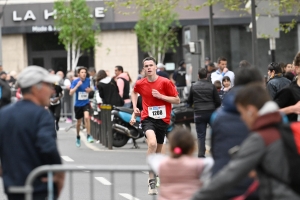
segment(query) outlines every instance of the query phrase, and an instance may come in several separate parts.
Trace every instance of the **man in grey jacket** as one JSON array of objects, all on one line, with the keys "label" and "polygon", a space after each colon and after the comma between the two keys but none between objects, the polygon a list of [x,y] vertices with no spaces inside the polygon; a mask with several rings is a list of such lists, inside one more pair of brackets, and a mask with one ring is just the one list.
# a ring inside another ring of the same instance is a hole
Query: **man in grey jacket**
[{"label": "man in grey jacket", "polygon": [[261,200],[299,200],[300,196],[289,187],[289,168],[288,161],[283,148],[283,144],[279,132],[278,125],[282,124],[284,119],[278,111],[278,107],[277,104],[271,101],[269,95],[263,86],[263,83],[257,83],[251,84],[239,91],[235,101],[242,118],[252,133],[244,142],[239,149],[237,153],[233,158],[228,165],[223,168],[212,180],[209,184],[196,193],[192,200],[218,200],[223,199],[223,196],[226,191],[231,188],[255,169],[260,183],[260,189],[259,191]]}]

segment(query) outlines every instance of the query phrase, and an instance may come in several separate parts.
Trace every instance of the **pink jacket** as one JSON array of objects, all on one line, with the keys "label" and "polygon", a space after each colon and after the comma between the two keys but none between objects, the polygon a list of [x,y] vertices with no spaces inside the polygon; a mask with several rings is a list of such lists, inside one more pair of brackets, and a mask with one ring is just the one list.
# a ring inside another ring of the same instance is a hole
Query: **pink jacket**
[{"label": "pink jacket", "polygon": [[187,200],[191,198],[196,191],[200,189],[206,179],[210,178],[210,170],[213,165],[213,160],[210,158],[198,158],[190,156],[184,155],[176,159],[174,158],[168,158],[158,155],[152,155],[158,158],[151,158],[151,154],[148,159],[150,165],[154,172],[160,176],[159,200]]}]

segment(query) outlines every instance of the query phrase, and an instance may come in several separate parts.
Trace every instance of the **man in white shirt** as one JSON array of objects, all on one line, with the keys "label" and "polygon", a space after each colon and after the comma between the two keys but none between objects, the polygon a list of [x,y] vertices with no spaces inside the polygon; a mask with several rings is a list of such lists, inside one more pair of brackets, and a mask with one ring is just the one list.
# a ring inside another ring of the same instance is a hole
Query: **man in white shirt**
[{"label": "man in white shirt", "polygon": [[223,57],[219,57],[218,60],[218,67],[219,69],[212,73],[211,76],[211,80],[214,85],[214,83],[217,79],[218,80],[222,83],[222,80],[224,76],[228,76],[230,78],[231,82],[231,86],[232,88],[234,84],[234,80],[235,76],[233,72],[228,70],[227,65],[227,59]]}]

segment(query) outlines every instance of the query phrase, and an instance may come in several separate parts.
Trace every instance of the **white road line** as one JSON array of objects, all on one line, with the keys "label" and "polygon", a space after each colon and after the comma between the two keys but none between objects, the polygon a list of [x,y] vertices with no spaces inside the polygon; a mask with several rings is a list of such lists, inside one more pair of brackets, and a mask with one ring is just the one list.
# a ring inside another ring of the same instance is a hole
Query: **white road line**
[{"label": "white road line", "polygon": [[104,185],[112,185],[108,180],[103,177],[95,177],[96,181],[97,180]]},{"label": "white road line", "polygon": [[67,162],[74,162],[74,160],[67,156],[61,156],[61,158]]},{"label": "white road line", "polygon": [[141,200],[137,198],[132,196],[132,195],[125,193],[119,193],[119,195],[129,200]]}]

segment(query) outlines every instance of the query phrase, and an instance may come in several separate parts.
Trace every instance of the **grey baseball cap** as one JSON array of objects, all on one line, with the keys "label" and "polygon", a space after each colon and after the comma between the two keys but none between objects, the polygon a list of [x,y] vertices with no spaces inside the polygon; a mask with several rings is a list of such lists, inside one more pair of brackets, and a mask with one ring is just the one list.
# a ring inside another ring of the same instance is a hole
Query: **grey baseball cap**
[{"label": "grey baseball cap", "polygon": [[19,75],[17,79],[17,83],[20,88],[27,88],[36,84],[40,82],[53,83],[59,82],[61,78],[59,76],[51,74],[45,69],[43,67],[35,66],[29,66],[23,70]]}]

